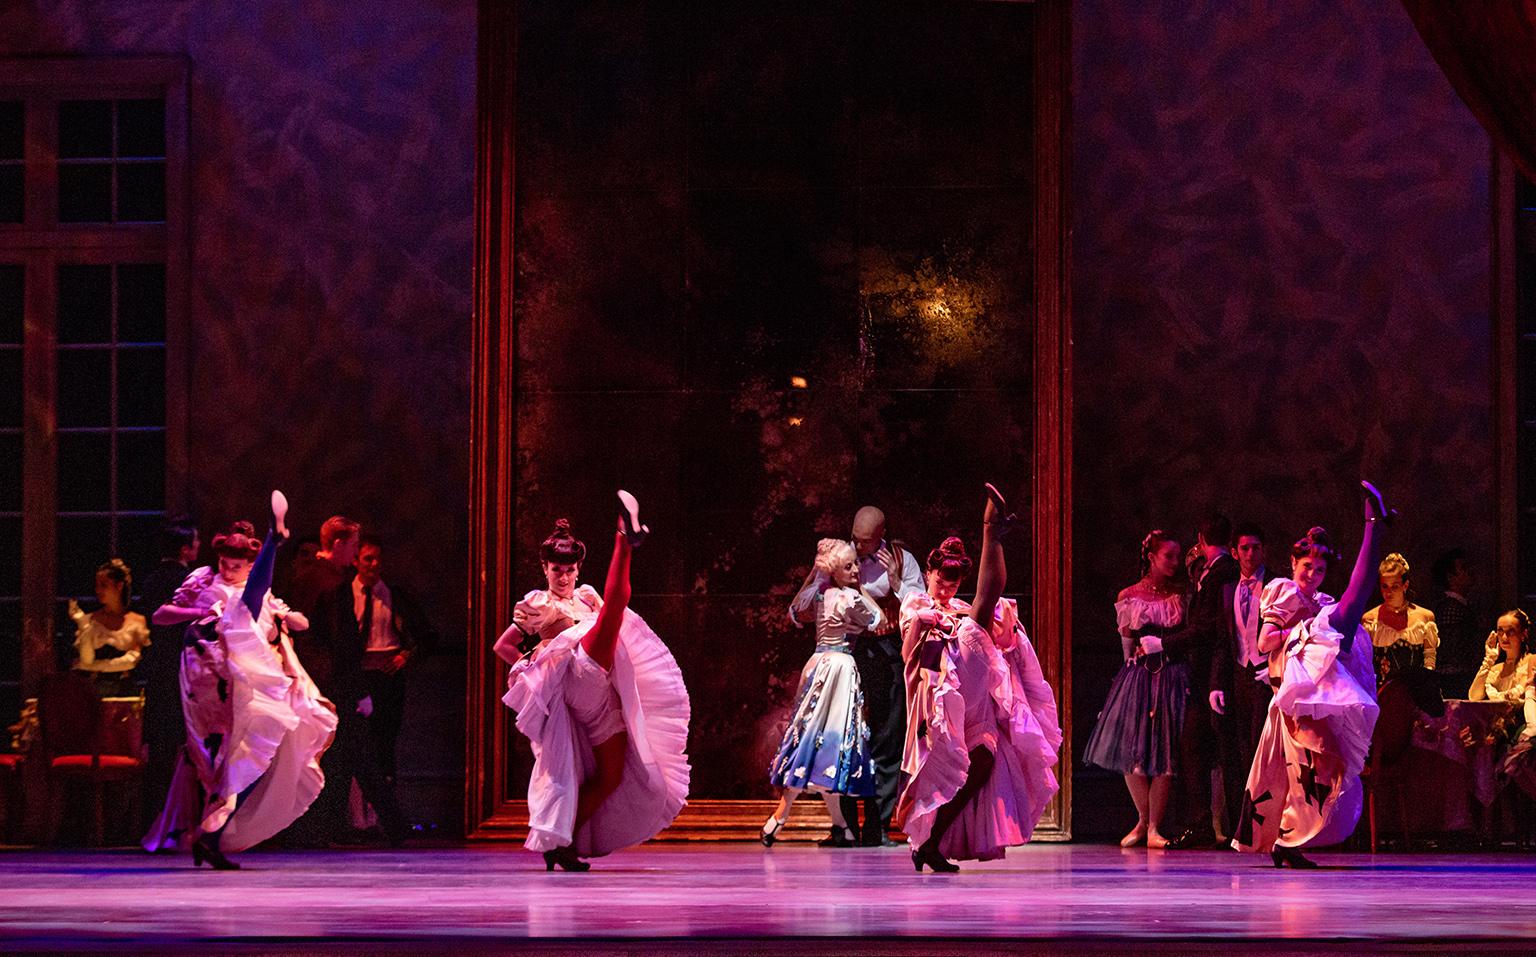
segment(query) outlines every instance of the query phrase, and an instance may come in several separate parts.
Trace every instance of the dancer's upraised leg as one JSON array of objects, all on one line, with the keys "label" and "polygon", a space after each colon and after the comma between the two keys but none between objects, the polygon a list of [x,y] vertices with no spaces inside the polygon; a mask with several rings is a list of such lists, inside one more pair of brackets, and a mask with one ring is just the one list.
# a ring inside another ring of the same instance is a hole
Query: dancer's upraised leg
[{"label": "dancer's upraised leg", "polygon": [[592,627],[581,639],[582,647],[593,660],[606,670],[611,669],[621,626],[631,596],[630,571],[633,546],[639,544],[649,530],[638,522],[638,503],[630,493],[619,491],[619,498],[625,512],[620,518],[603,594],[603,605]]},{"label": "dancer's upraised leg", "polygon": [[1365,519],[1360,550],[1351,572],[1349,581],[1330,617],[1330,625],[1343,636],[1343,647],[1347,651],[1352,644],[1361,619],[1369,603],[1378,592],[1378,546],[1379,526],[1394,514],[1385,504],[1379,491],[1368,482],[1361,482],[1366,494]]},{"label": "dancer's upraised leg", "polygon": [[1006,504],[995,488],[987,484],[988,501],[985,508],[981,547],[977,569],[977,590],[969,616],[990,633],[997,603],[1001,598],[1006,585],[1006,568],[1002,540],[1007,534],[1015,519],[1006,513]]},{"label": "dancer's upraised leg", "polygon": [[276,552],[281,541],[289,536],[285,521],[288,505],[286,498],[281,491],[273,490],[271,497],[271,524],[258,554],[252,565],[240,600],[248,609],[253,620],[259,619],[267,593],[271,587],[274,572]]}]

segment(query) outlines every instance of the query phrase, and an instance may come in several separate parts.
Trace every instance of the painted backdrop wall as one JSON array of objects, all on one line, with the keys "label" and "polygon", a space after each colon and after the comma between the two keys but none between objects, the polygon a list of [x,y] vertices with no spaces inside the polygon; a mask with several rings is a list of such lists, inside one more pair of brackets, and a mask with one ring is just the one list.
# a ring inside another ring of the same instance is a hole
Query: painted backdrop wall
[{"label": "painted backdrop wall", "polygon": [[420,816],[458,827],[462,796],[463,589],[466,509],[475,10],[473,0],[385,1],[361,7],[303,0],[29,2],[0,6],[0,55],[178,54],[190,63],[191,253],[191,501],[169,505],[194,509],[206,531],[234,517],[259,516],[271,485],[284,487],[296,509],[290,521],[304,534],[336,510],[355,515],[386,537],[396,576],[422,596],[445,639],[445,651],[422,662],[413,678],[400,759],[404,795]]},{"label": "painted backdrop wall", "polygon": [[[1342,4],[1305,0],[1264,3],[1076,1],[1074,12],[1074,296],[1076,404],[1074,731],[1079,755],[1120,658],[1111,605],[1118,590],[1136,579],[1138,541],[1152,527],[1189,530],[1211,508],[1264,525],[1277,562],[1284,546],[1316,522],[1331,528],[1348,551],[1358,547],[1360,512],[1353,484],[1364,474],[1380,480],[1406,514],[1390,537],[1428,581],[1429,566],[1440,548],[1465,546],[1485,576],[1491,572],[1493,486],[1488,287],[1489,251],[1488,140],[1441,74],[1398,3],[1386,0]],[[1107,774],[1078,771],[1077,833],[1119,832],[1135,819],[1123,787]]]}]

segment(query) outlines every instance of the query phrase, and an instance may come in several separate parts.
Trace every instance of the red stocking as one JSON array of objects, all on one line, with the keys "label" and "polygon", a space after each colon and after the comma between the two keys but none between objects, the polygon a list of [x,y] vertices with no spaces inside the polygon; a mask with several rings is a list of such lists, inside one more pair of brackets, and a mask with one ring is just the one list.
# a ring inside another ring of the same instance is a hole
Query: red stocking
[{"label": "red stocking", "polygon": [[621,530],[615,537],[615,543],[603,594],[603,604],[594,623],[581,640],[582,647],[593,660],[606,670],[612,667],[620,629],[631,594],[629,575],[632,549]]}]

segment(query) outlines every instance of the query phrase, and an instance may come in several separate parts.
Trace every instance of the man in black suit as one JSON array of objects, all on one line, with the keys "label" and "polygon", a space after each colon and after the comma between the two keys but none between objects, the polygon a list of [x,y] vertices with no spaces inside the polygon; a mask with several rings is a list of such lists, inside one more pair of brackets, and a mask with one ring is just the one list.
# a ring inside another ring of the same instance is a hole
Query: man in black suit
[{"label": "man in black suit", "polygon": [[[163,808],[174,774],[177,757],[187,738],[179,681],[184,625],[150,625],[151,640],[137,669],[145,682],[145,699],[143,717],[143,739],[149,755],[143,782],[142,822],[146,830]],[[160,563],[142,579],[135,599],[136,609],[151,623],[156,609],[169,602],[188,575],[201,547],[198,530],[189,517],[169,518],[161,532]]]},{"label": "man in black suit", "polygon": [[377,745],[371,723],[375,705],[370,694],[370,677],[364,669],[378,605],[364,599],[366,593],[355,572],[319,596],[311,620],[311,637],[330,663],[330,675],[319,688],[337,708],[338,725],[333,743],[321,760],[326,784],[314,807],[331,843],[346,843],[350,830],[348,817],[351,780],[356,779],[363,797],[374,809],[387,839],[396,847],[404,841],[409,831]]},{"label": "man in black suit", "polygon": [[1219,513],[1208,518],[1199,525],[1197,544],[1205,561],[1182,627],[1162,640],[1162,649],[1175,660],[1187,661],[1190,671],[1191,692],[1186,705],[1180,745],[1180,779],[1186,830],[1168,844],[1168,848],[1183,849],[1214,846],[1216,839],[1212,809],[1211,773],[1216,763],[1214,730],[1208,702],[1213,652],[1225,634],[1225,589],[1239,580],[1238,562],[1230,554],[1231,522]]},{"label": "man in black suit", "polygon": [[1232,835],[1246,780],[1273,691],[1268,679],[1267,656],[1258,650],[1258,637],[1261,626],[1259,607],[1263,588],[1276,575],[1266,566],[1263,533],[1255,523],[1241,523],[1235,527],[1232,543],[1239,569],[1238,581],[1223,586],[1222,600],[1224,632],[1213,653],[1208,703],[1215,715],[1226,811],[1223,834]]}]

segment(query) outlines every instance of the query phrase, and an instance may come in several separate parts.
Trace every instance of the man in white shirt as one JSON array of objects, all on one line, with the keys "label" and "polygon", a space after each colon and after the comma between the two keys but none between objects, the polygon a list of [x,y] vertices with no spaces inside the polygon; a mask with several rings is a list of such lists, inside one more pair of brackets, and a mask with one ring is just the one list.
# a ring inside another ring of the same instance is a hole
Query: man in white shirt
[{"label": "man in white shirt", "polygon": [[1209,705],[1215,714],[1225,802],[1225,834],[1232,835],[1245,784],[1272,695],[1267,669],[1267,655],[1257,649],[1260,626],[1259,607],[1264,586],[1276,575],[1266,567],[1263,531],[1253,523],[1239,523],[1233,531],[1232,550],[1240,566],[1238,582],[1225,584],[1223,598],[1225,633],[1213,651]]},{"label": "man in white shirt", "polygon": [[[875,768],[877,785],[875,797],[865,800],[863,824],[858,833],[861,846],[891,845],[886,835],[896,801],[906,728],[906,700],[904,670],[898,631],[900,605],[907,596],[924,591],[922,568],[916,557],[899,542],[886,540],[886,518],[880,509],[866,505],[855,514],[851,540],[859,559],[860,580],[869,596],[880,606],[884,620],[877,628],[858,636],[853,652],[860,677],[871,736],[871,755]],[[817,572],[791,603],[790,618],[797,626],[813,624],[815,596],[829,584],[825,576]],[[858,801],[845,797],[842,810],[850,823],[858,820]]]}]

